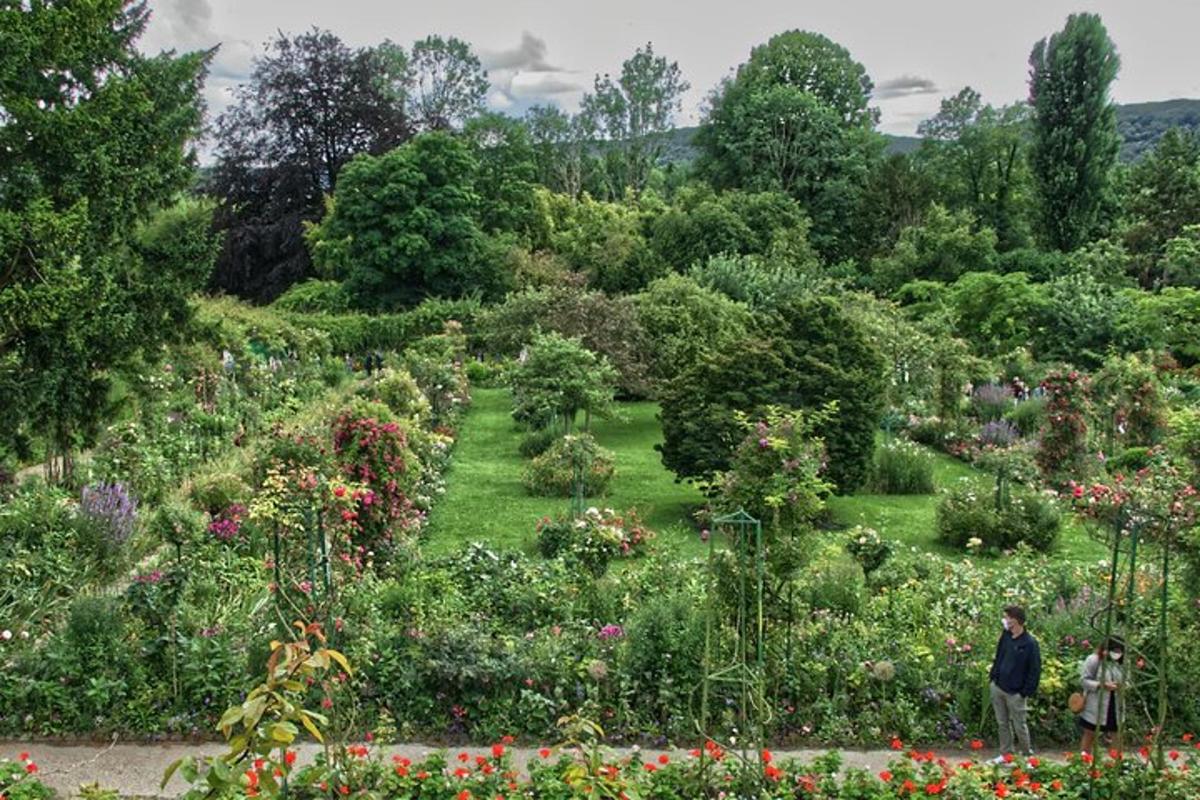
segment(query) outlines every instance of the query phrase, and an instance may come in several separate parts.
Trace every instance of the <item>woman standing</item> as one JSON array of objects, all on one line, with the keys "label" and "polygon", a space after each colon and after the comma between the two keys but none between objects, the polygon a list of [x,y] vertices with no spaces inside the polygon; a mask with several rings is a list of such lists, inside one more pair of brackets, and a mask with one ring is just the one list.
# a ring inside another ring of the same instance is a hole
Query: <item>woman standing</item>
[{"label": "woman standing", "polygon": [[1091,754],[1097,730],[1109,735],[1118,730],[1121,711],[1121,700],[1120,691],[1124,678],[1122,668],[1124,644],[1119,638],[1111,637],[1098,647],[1096,652],[1086,658],[1081,668],[1081,682],[1085,697],[1084,707],[1079,717],[1079,725],[1083,729],[1081,751]]}]

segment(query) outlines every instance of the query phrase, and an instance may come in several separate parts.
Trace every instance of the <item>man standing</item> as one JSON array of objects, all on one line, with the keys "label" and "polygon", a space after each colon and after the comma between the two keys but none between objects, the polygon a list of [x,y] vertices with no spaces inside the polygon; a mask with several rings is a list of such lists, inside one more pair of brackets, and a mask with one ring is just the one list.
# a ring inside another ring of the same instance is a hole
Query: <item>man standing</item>
[{"label": "man standing", "polygon": [[1003,763],[1007,754],[1013,753],[1013,729],[1023,755],[1028,756],[1032,754],[1027,718],[1027,702],[1036,692],[1040,678],[1041,666],[1040,650],[1037,640],[1025,629],[1026,615],[1021,606],[1007,606],[1002,621],[1004,631],[1000,637],[990,675],[990,688],[991,698],[999,729],[1000,754],[992,763]]}]

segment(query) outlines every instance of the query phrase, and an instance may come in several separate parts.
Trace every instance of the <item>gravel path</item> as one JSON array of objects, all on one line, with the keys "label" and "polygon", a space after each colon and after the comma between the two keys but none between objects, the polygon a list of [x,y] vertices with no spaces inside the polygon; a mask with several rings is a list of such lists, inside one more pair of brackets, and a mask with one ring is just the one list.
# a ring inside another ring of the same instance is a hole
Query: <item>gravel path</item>
[{"label": "gravel path", "polygon": [[[198,744],[156,744],[118,743],[111,745],[64,745],[0,741],[0,758],[16,759],[21,752],[28,752],[39,767],[39,777],[63,796],[77,795],[80,784],[99,783],[102,787],[116,789],[122,796],[175,798],[185,790],[186,784],[176,775],[165,789],[160,788],[163,773],[169,764],[186,755],[213,755],[224,751],[220,743]],[[879,771],[898,753],[887,750],[841,750],[845,765]],[[401,755],[415,760],[443,748],[418,744],[403,744],[385,748],[386,757]],[[538,757],[536,748],[510,747],[515,763],[522,771],[529,761]],[[794,758],[807,761],[827,751],[816,749],[774,751],[777,758]],[[650,761],[665,752],[674,757],[686,757],[686,750],[640,750],[642,757]],[[317,745],[305,744],[298,747],[300,762],[310,761],[320,749]],[[447,748],[455,753],[465,750],[473,755],[487,753],[488,746]],[[961,751],[939,751],[940,755],[956,761],[968,756]],[[615,752],[625,755],[633,752],[628,748],[615,748]]]}]

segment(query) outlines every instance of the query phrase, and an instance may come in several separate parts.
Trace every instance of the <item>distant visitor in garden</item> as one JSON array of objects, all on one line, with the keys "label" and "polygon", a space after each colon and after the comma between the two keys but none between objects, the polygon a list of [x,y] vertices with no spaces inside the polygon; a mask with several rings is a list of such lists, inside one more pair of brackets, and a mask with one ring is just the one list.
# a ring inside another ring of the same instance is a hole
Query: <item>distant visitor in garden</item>
[{"label": "distant visitor in garden", "polygon": [[1041,657],[1038,642],[1025,628],[1026,615],[1022,606],[1005,607],[1002,622],[1004,629],[999,640],[990,674],[990,692],[999,730],[999,753],[993,763],[1004,763],[1006,755],[1013,753],[1013,734],[1014,728],[1021,753],[1027,756],[1033,754],[1027,720],[1027,701],[1036,694],[1041,674]]},{"label": "distant visitor in garden", "polygon": [[1118,730],[1121,711],[1121,700],[1120,689],[1124,680],[1123,665],[1124,642],[1116,637],[1110,637],[1098,647],[1096,651],[1083,661],[1081,668],[1081,682],[1085,699],[1085,704],[1079,716],[1079,724],[1083,731],[1081,747],[1082,752],[1091,753],[1097,730],[1109,735]]}]

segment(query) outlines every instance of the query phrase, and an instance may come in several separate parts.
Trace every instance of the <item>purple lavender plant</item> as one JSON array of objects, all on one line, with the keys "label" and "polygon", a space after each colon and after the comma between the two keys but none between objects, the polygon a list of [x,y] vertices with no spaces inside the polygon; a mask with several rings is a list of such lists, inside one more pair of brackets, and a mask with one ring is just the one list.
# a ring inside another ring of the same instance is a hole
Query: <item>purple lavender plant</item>
[{"label": "purple lavender plant", "polygon": [[985,422],[1000,419],[1008,408],[1012,405],[1014,396],[1010,386],[990,383],[978,387],[973,390],[971,397],[971,405],[975,414],[980,420]]},{"label": "purple lavender plant", "polygon": [[81,492],[80,509],[83,515],[96,525],[102,534],[107,545],[114,549],[118,548],[128,540],[133,532],[137,517],[137,500],[132,496],[124,485],[118,482],[109,483],[103,481],[91,486],[85,486]]},{"label": "purple lavender plant", "polygon": [[1007,447],[1013,444],[1020,436],[1019,432],[1015,426],[1006,420],[994,420],[983,425],[978,435],[979,443],[984,446],[990,445],[999,448]]}]

